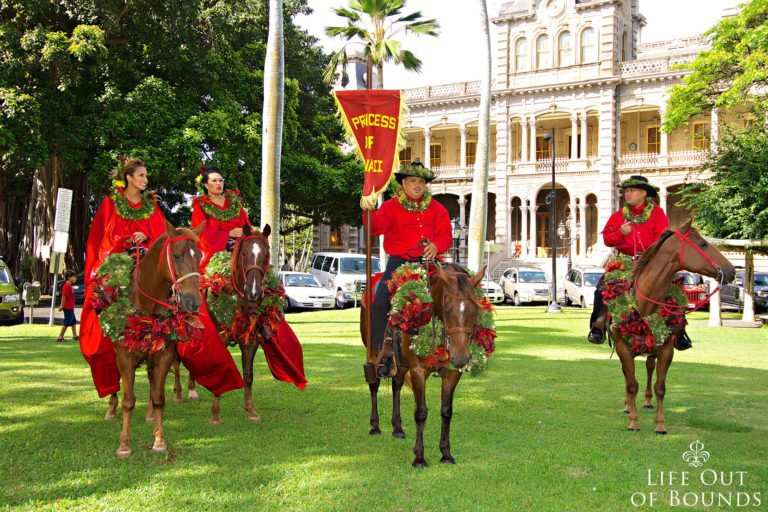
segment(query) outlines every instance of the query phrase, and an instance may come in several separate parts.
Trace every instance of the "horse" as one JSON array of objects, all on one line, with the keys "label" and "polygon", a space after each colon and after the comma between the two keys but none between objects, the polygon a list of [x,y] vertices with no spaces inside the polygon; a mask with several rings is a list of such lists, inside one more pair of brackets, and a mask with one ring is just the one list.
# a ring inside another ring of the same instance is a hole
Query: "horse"
[{"label": "horse", "polygon": [[[441,409],[442,427],[439,447],[442,454],[441,463],[456,464],[450,449],[450,427],[453,411],[453,395],[463,373],[457,370],[445,368],[438,370],[431,368],[411,350],[411,336],[403,331],[400,336],[401,358],[396,373],[392,378],[393,413],[392,417],[393,437],[402,439],[406,436],[401,425],[400,394],[404,382],[409,382],[415,397],[414,419],[417,429],[414,450],[415,458],[411,466],[422,469],[428,465],[424,457],[423,432],[427,417],[425,390],[427,378],[435,371],[439,372],[442,382],[442,404]],[[469,345],[471,333],[480,307],[475,290],[483,278],[485,267],[472,278],[457,264],[448,264],[443,268],[437,267],[437,271],[429,277],[430,290],[433,300],[433,314],[440,318],[444,324],[443,338],[453,366],[460,370],[470,359]],[[377,395],[380,383],[378,378],[373,382],[369,382],[371,400],[370,435],[380,435]],[[364,300],[361,311],[361,333],[364,346],[369,338],[365,321],[367,305]],[[387,286],[381,280],[378,286]]]},{"label": "horse", "polygon": [[[707,242],[692,225],[692,218],[677,229],[664,231],[658,241],[649,247],[636,263],[633,269],[634,290],[638,313],[645,318],[664,306],[668,308],[675,306],[665,305],[664,301],[677,272],[685,270],[717,279],[721,285],[732,281],[735,276],[734,266],[713,246]],[[665,380],[674,355],[674,335],[670,335],[664,343],[650,350],[646,361],[647,379],[644,408],[653,409],[651,386],[654,369],[657,369],[657,376],[653,391],[656,397],[655,433],[664,436],[667,432],[663,410],[663,403],[666,389]],[[629,431],[639,431],[636,403],[638,384],[635,374],[635,355],[614,324],[609,327],[616,352],[622,364],[626,390],[624,412],[629,415]]]},{"label": "horse", "polygon": [[[175,307],[168,302],[176,302],[180,310],[189,313],[198,313],[202,303],[198,272],[201,256],[197,243],[202,225],[194,230],[176,228],[166,222],[167,232],[156,240],[134,270],[134,281],[130,293],[131,303],[138,310],[155,316]],[[127,350],[122,339],[113,340],[116,352],[116,361],[123,385],[123,396],[122,403],[123,421],[117,458],[125,458],[131,455],[130,419],[136,402],[134,390],[135,373],[140,364],[146,361],[149,367],[150,389],[149,413],[154,423],[152,451],[160,453],[166,450],[162,420],[165,401],[165,383],[168,372],[177,355],[175,342],[167,341],[162,349],[150,354],[151,351]],[[110,399],[110,412],[115,415],[118,399],[114,393]]]}]

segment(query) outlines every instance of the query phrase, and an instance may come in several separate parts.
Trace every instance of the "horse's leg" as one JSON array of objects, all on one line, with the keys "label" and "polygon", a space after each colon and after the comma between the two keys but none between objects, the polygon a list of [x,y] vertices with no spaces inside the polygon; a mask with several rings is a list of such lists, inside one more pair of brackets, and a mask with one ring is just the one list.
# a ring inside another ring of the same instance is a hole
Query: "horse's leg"
[{"label": "horse's leg", "polygon": [[254,378],[253,369],[253,363],[258,346],[258,342],[254,342],[246,344],[240,343],[242,358],[243,377],[245,382],[244,397],[244,407],[248,415],[249,419],[258,424],[261,420],[260,416],[255,411],[253,405],[252,383]]},{"label": "horse's leg", "polygon": [[450,452],[450,427],[452,416],[452,407],[454,391],[462,375],[459,371],[444,370],[442,376],[442,389],[441,394],[442,400],[441,413],[442,425],[440,442],[439,446],[442,453],[441,463],[446,463],[455,464],[455,460]]},{"label": "horse's leg", "polygon": [[196,384],[190,373],[188,377],[187,387],[188,391],[188,400],[195,401],[199,399],[199,396],[196,390]]},{"label": "horse's leg", "polygon": [[655,433],[663,435],[667,433],[665,423],[663,412],[663,403],[666,389],[665,382],[667,373],[673,359],[674,353],[674,342],[668,341],[659,349],[657,371],[657,377],[654,389],[656,397],[657,409]]},{"label": "horse's leg", "polygon": [[411,466],[422,468],[427,466],[427,462],[424,458],[423,431],[427,416],[427,410],[425,394],[426,379],[428,375],[426,370],[420,367],[410,369],[411,382],[415,401],[415,407],[414,418],[417,427],[416,436],[416,441],[414,449],[415,458]]},{"label": "horse's leg", "polygon": [[165,401],[165,384],[167,375],[176,357],[176,353],[175,344],[169,343],[164,350],[158,352],[151,356],[153,360],[153,368],[150,379],[151,397],[155,414],[155,427],[153,431],[154,441],[152,448],[153,452],[159,453],[166,451],[166,444],[164,439],[163,420],[163,416]]},{"label": "horse's leg", "polygon": [[174,403],[183,403],[181,380],[180,379],[180,364],[178,359],[172,362],[172,367],[174,374]]},{"label": "horse's leg", "polygon": [[393,429],[392,436],[396,438],[403,439],[405,438],[405,434],[402,428],[401,413],[401,390],[404,382],[405,374],[402,370],[398,370],[398,372],[392,379],[393,405],[392,423]]},{"label": "horse's leg", "polygon": [[117,418],[117,414],[118,398],[117,393],[112,393],[109,400],[109,405],[107,413],[106,412],[104,420],[113,420]]},{"label": "horse's leg", "polygon": [[154,361],[151,356],[148,356],[147,365],[147,373],[148,381],[150,385],[150,389],[147,404],[147,413],[145,419],[145,423],[155,423],[155,412],[152,395],[152,377],[154,369]]},{"label": "horse's leg", "polygon": [[122,405],[123,418],[122,429],[120,436],[120,446],[116,453],[118,458],[125,458],[130,456],[132,452],[131,446],[130,423],[132,412],[135,407],[136,399],[134,392],[135,371],[138,364],[131,359],[128,352],[123,348],[119,346],[116,356],[116,360],[119,372],[121,376],[123,392]]},{"label": "horse's leg", "polygon": [[371,409],[370,422],[371,428],[369,432],[370,435],[380,435],[381,431],[379,425],[378,400],[378,392],[381,381],[378,379],[374,382],[368,384],[371,398]]},{"label": "horse's leg", "polygon": [[645,397],[645,401],[643,405],[643,409],[653,409],[653,404],[652,400],[653,396],[652,385],[652,379],[653,375],[656,365],[656,356],[648,356],[646,359],[647,381],[644,397]]},{"label": "horse's leg", "polygon": [[639,386],[635,374],[635,362],[629,346],[624,340],[617,336],[614,339],[614,345],[618,356],[622,364],[622,371],[625,377],[626,399],[626,408],[629,412],[629,431],[639,431],[639,427],[637,422],[636,399]]}]

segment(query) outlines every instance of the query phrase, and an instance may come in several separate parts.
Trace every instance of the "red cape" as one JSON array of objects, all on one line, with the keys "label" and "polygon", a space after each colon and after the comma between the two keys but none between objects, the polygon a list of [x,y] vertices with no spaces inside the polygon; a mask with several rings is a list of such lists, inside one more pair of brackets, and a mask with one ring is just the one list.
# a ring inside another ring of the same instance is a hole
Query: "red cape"
[{"label": "red cape", "polygon": [[270,340],[265,341],[260,344],[263,348],[268,366],[275,379],[285,382],[292,383],[303,390],[307,383],[304,371],[302,346],[285,319],[282,318],[281,324]]}]

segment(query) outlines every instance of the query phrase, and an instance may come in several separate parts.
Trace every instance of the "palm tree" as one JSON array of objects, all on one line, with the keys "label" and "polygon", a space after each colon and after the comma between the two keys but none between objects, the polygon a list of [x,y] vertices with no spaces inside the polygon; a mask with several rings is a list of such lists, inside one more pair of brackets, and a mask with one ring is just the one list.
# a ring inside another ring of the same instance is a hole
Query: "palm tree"
[{"label": "palm tree", "polygon": [[472,270],[477,271],[482,267],[483,257],[483,246],[486,236],[488,177],[489,173],[490,145],[490,110],[491,88],[491,57],[489,24],[486,0],[479,0],[481,22],[483,34],[483,46],[484,68],[481,78],[477,149],[477,155],[473,177],[473,187],[468,236],[468,267]]},{"label": "palm tree", "polygon": [[280,225],[280,175],[284,97],[283,4],[283,0],[269,0],[269,29],[264,70],[264,88],[262,130],[262,173],[261,196],[261,227],[267,224],[271,226],[275,235],[271,237],[270,246],[271,260],[276,272],[280,266],[279,251],[280,238],[278,233]]},{"label": "palm tree", "polygon": [[[350,0],[349,8],[341,7],[332,9],[336,14],[347,20],[347,26],[326,27],[326,34],[332,37],[339,36],[349,41],[343,47],[332,55],[323,75],[324,80],[329,84],[333,82],[338,66],[342,65],[342,74],[346,78],[346,67],[348,63],[347,46],[360,43],[363,47],[363,55],[369,63],[377,67],[377,89],[383,89],[383,63],[392,61],[416,72],[420,72],[422,61],[411,52],[403,48],[401,43],[393,38],[402,31],[423,35],[438,36],[439,24],[435,19],[423,20],[421,12],[417,11],[404,16],[400,16],[406,0]],[[369,78],[368,88],[373,88]]]}]

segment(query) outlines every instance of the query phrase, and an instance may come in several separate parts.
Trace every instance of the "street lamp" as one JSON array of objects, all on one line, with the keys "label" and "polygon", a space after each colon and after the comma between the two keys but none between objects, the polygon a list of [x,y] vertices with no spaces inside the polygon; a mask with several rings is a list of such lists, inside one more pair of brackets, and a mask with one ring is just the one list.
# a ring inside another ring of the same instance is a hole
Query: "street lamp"
[{"label": "street lamp", "polygon": [[557,301],[556,270],[556,250],[557,246],[556,237],[556,221],[555,217],[556,211],[556,193],[555,170],[555,129],[551,128],[551,133],[544,134],[543,139],[550,142],[551,162],[551,192],[548,194],[546,202],[550,205],[550,248],[552,264],[552,285],[550,302],[548,309],[548,313],[557,313],[561,312],[561,308]]},{"label": "street lamp", "polygon": [[570,226],[571,218],[569,215],[565,220],[565,224],[562,220],[558,225],[557,234],[566,246],[566,258],[567,271],[570,271],[572,265],[571,262],[571,253],[570,248],[573,241],[577,238],[580,227],[580,223],[577,221],[574,227],[575,232],[571,232]]},{"label": "street lamp", "polygon": [[454,218],[452,222],[452,230],[454,246],[454,262],[459,264],[459,245],[462,232],[462,226],[458,218]]}]

